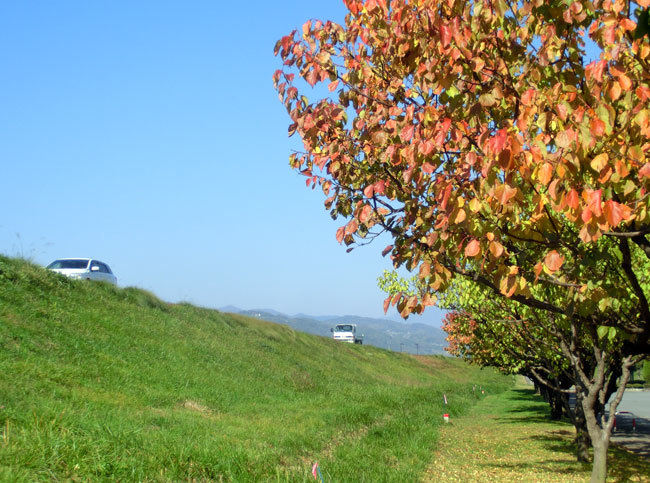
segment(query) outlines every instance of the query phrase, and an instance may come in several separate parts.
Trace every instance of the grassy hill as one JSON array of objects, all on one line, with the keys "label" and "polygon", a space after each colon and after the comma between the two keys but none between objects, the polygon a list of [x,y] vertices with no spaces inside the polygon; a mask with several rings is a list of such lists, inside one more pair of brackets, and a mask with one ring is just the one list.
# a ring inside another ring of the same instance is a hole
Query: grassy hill
[{"label": "grassy hill", "polygon": [[[473,386],[478,385],[488,394],[504,390],[512,381],[489,371],[470,368],[455,360],[438,356],[416,357],[366,346],[346,345],[259,320],[186,305],[168,305],[142,290],[69,280],[22,261],[0,257],[0,481],[104,480],[143,481],[217,480],[221,481],[312,481],[311,466],[317,460],[327,481],[416,481],[430,462],[443,412],[460,415],[482,394]],[[450,403],[443,410],[443,393]]]}]

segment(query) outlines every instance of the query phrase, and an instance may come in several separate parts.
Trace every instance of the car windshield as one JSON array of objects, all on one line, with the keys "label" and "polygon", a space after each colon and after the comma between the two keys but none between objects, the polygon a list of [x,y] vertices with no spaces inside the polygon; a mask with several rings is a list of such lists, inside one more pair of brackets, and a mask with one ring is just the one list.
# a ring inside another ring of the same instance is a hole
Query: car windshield
[{"label": "car windshield", "polygon": [[352,325],[337,325],[334,330],[337,332],[351,332],[353,329]]},{"label": "car windshield", "polygon": [[86,269],[88,265],[89,261],[88,259],[69,259],[65,260],[56,260],[46,267],[49,269]]}]

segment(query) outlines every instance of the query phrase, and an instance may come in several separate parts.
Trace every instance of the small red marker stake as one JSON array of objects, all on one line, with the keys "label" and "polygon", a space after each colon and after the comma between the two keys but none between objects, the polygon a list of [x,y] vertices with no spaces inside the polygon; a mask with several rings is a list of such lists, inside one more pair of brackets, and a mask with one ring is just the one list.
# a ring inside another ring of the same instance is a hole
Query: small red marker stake
[{"label": "small red marker stake", "polygon": [[450,422],[449,421],[449,414],[445,413],[444,415],[443,413],[443,418],[446,423]]}]

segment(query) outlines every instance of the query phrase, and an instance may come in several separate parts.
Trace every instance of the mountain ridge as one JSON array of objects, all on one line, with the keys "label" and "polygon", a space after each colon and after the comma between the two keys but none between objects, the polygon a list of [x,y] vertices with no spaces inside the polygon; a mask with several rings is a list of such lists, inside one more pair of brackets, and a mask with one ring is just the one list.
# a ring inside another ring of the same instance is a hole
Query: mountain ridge
[{"label": "mountain ridge", "polygon": [[325,337],[331,337],[330,328],[339,323],[350,323],[357,324],[359,332],[364,335],[364,343],[370,345],[390,350],[418,354],[445,354],[446,340],[446,334],[438,327],[418,322],[408,322],[398,321],[388,318],[378,318],[350,315],[339,316],[335,315],[311,315],[303,314],[289,315],[270,309],[242,309],[232,306],[227,306],[216,309],[224,312],[237,313],[273,322],[284,324],[300,331]]}]

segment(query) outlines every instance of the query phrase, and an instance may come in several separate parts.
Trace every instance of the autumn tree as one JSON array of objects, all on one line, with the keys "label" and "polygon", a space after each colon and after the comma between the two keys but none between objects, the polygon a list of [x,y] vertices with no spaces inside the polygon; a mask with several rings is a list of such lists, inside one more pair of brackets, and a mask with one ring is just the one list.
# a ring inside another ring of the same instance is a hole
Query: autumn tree
[{"label": "autumn tree", "polygon": [[[650,133],[650,40],[637,23],[633,8],[646,13],[650,0],[617,1],[395,0],[345,0],[349,11],[344,24],[308,20],[300,31],[283,37],[275,46],[284,66],[274,74],[274,82],[291,118],[290,133],[301,136],[304,149],[291,155],[290,165],[323,190],[331,216],[347,218],[336,238],[351,247],[386,231],[394,240],[384,251],[396,265],[416,273],[426,290],[414,295],[393,294],[385,303],[396,305],[403,316],[424,311],[455,277],[464,277],[499,296],[543,312],[571,335],[562,350],[568,355],[594,447],[593,481],[605,481],[609,428],[597,425],[595,408],[604,401],[611,366],[621,367],[623,386],[634,361],[649,352],[650,316],[646,269],[650,254],[650,163],[647,158]],[[595,365],[585,365],[574,348],[577,340],[589,340]],[[605,349],[614,340],[620,344],[620,360],[612,360]],[[316,100],[305,97],[306,87],[325,83],[330,91],[315,90]]]}]

